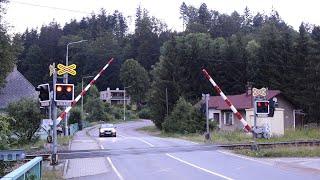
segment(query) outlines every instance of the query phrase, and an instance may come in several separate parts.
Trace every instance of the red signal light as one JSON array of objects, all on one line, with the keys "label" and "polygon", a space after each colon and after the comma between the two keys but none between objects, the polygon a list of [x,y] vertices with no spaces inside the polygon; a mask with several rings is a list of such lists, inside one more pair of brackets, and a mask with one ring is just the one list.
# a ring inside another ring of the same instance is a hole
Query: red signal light
[{"label": "red signal light", "polygon": [[257,104],[258,107],[261,107],[261,103],[259,101]]},{"label": "red signal light", "polygon": [[61,92],[62,91],[62,87],[61,86],[57,86],[56,90],[57,92]]},{"label": "red signal light", "polygon": [[68,86],[66,90],[68,91],[66,92],[71,92],[72,91],[72,87],[70,86]]}]

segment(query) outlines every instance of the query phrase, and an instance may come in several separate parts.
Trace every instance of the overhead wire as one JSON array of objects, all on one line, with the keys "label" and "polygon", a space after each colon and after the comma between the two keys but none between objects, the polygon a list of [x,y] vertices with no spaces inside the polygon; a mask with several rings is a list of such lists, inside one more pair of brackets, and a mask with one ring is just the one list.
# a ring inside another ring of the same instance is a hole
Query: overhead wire
[{"label": "overhead wire", "polygon": [[76,10],[63,8],[59,7],[50,6],[38,4],[25,2],[12,0],[10,2],[18,4],[20,4],[29,6],[38,7],[52,9],[56,10],[65,11],[76,13],[86,14],[86,15],[91,13],[89,12]]}]

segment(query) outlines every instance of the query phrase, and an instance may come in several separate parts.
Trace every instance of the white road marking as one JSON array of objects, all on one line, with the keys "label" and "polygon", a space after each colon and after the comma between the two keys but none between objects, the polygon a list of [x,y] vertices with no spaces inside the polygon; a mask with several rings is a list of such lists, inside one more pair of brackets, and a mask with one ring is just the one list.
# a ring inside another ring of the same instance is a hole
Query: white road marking
[{"label": "white road marking", "polygon": [[137,138],[133,138],[145,143],[151,147],[154,147],[154,145],[140,138],[139,138],[135,137]]},{"label": "white road marking", "polygon": [[64,165],[64,171],[63,175],[66,176],[67,172],[67,171],[69,160],[67,159]]},{"label": "white road marking", "polygon": [[219,150],[217,151],[223,154],[236,157],[241,158],[243,159],[252,161],[257,162],[263,164],[272,166],[274,164],[270,163],[261,161],[251,158],[239,155],[238,155],[224,151]]},{"label": "white road marking", "polygon": [[108,156],[107,159],[112,168],[120,180],[124,180],[124,179],[117,169],[116,168],[111,160],[110,156],[109,158]]},{"label": "white road marking", "polygon": [[206,172],[216,176],[220,177],[224,179],[230,180],[234,180],[231,178],[218,173],[216,173],[212,171],[208,170],[204,168],[202,168],[198,166],[183,160],[174,156],[170,154],[166,153],[166,155],[176,160],[188,165],[198,169]]},{"label": "white road marking", "polygon": [[124,138],[131,139],[135,139],[140,141],[150,146],[151,147],[156,147],[154,145],[140,138],[136,137],[132,137],[124,136],[119,134],[119,136]]}]

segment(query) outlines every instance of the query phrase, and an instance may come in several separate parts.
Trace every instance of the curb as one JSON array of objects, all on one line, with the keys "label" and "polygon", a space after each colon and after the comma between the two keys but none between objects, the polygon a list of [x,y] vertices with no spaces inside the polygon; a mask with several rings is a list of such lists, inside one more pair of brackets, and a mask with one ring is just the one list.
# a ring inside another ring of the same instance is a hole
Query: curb
[{"label": "curb", "polygon": [[[65,177],[66,177],[68,167],[69,163],[69,160],[67,159],[64,165],[63,174],[63,178],[66,179]],[[71,150],[71,145],[72,141],[70,139],[69,141],[69,145],[68,150]]]}]

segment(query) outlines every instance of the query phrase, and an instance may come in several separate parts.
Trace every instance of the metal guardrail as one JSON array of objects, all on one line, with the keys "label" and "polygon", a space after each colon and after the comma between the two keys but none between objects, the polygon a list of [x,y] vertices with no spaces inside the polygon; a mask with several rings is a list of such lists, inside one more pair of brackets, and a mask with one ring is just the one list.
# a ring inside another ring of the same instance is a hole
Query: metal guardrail
[{"label": "metal guardrail", "polygon": [[3,180],[30,180],[41,180],[42,174],[42,157],[37,157],[26,163],[17,169],[8,174],[2,178],[0,179]]}]

